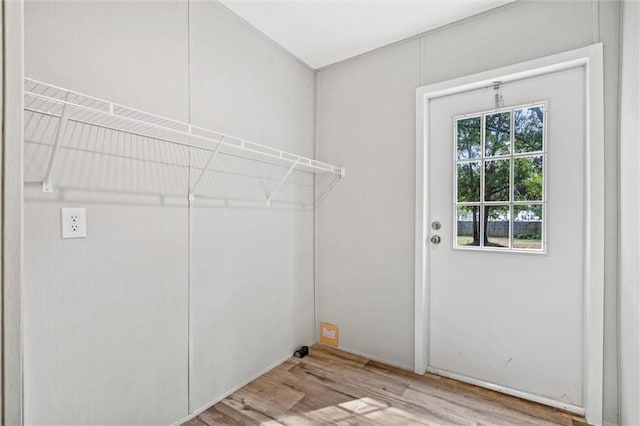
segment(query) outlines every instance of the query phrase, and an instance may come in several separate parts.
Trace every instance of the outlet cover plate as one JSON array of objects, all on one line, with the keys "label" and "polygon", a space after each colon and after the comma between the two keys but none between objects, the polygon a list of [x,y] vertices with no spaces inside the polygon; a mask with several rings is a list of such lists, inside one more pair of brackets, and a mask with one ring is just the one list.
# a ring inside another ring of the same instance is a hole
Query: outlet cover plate
[{"label": "outlet cover plate", "polygon": [[86,208],[61,208],[61,233],[63,239],[78,238],[87,238]]},{"label": "outlet cover plate", "polygon": [[338,326],[330,323],[320,322],[320,343],[336,347],[338,347],[338,338],[339,330]]}]

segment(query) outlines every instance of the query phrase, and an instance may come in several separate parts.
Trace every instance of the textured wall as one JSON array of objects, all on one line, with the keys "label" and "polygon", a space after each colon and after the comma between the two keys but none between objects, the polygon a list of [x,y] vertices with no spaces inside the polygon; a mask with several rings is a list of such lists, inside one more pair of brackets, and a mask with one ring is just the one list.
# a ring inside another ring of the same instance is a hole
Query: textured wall
[{"label": "textured wall", "polygon": [[[202,180],[191,213],[191,319],[192,340],[191,409],[197,409],[232,387],[250,378],[268,366],[280,361],[297,346],[313,341],[313,175],[295,172],[280,189],[270,209],[265,204],[264,199],[288,169],[220,155],[211,166],[216,172]],[[194,124],[216,129],[310,157],[314,157],[314,73],[283,53],[269,41],[240,25],[226,10],[211,2],[193,2],[191,6],[192,27],[191,70],[191,117]],[[192,164],[204,164],[206,157],[196,151],[192,156]]]},{"label": "textured wall", "polygon": [[[25,152],[25,275],[24,284],[25,422],[31,424],[169,424],[208,403],[290,354],[296,346],[313,340],[313,177],[295,173],[276,196],[272,208],[265,208],[265,196],[287,169],[220,154],[201,181],[191,208],[187,201],[188,186],[201,174],[210,152],[73,123],[68,126],[54,177],[55,193],[42,194],[38,182],[43,178],[56,120],[27,116]],[[165,116],[211,128],[309,156],[314,154],[314,73],[214,2],[106,2],[28,1],[25,8],[25,59],[27,76]],[[60,207],[87,207],[88,239],[66,240],[60,239]]]},{"label": "textured wall", "polygon": [[318,320],[337,323],[341,328],[341,344],[344,348],[386,360],[407,367],[413,367],[414,263],[415,124],[414,109],[416,87],[586,46],[603,41],[605,53],[605,159],[606,187],[605,390],[605,419],[612,424],[617,422],[617,380],[616,296],[617,288],[617,111],[618,95],[619,3],[612,1],[590,2],[548,2],[520,1],[426,33],[420,37],[386,47],[354,59],[320,70],[318,74],[318,156],[324,160],[347,165],[348,176],[317,211],[317,276]]},{"label": "textured wall", "polygon": [[619,323],[620,357],[619,374],[620,384],[620,424],[627,426],[640,424],[640,266],[638,261],[640,257],[640,225],[637,218],[640,213],[640,174],[637,169],[640,158],[640,147],[638,143],[640,107],[640,3],[633,1],[625,1],[623,12],[621,95],[620,162],[620,197],[621,201],[620,220],[620,284],[619,297],[620,319]]}]

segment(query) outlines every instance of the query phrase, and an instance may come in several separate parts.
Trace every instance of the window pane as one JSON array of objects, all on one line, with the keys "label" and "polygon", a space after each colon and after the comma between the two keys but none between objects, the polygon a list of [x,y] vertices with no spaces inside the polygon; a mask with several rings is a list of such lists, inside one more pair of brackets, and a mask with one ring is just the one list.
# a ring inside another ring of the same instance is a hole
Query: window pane
[{"label": "window pane", "polygon": [[545,183],[543,174],[546,164],[544,125],[545,105],[535,105],[464,117],[455,121],[455,204],[456,213],[455,248],[467,247],[523,251],[545,251],[546,243],[543,239],[543,223],[542,212],[546,208],[544,194]]},{"label": "window pane", "polygon": [[481,117],[474,117],[457,120],[457,160],[479,158],[481,154]]},{"label": "window pane", "polygon": [[510,112],[486,115],[486,121],[485,126],[486,130],[485,139],[485,156],[489,156],[508,155],[510,152]]},{"label": "window pane", "polygon": [[514,232],[513,248],[526,249],[542,250],[542,226],[543,222],[542,211],[542,205],[516,205],[514,208],[513,234]]},{"label": "window pane", "polygon": [[479,216],[480,206],[457,206],[457,231],[456,246],[479,246],[480,236],[480,223]]},{"label": "window pane", "polygon": [[514,121],[515,149],[516,153],[534,152],[543,150],[543,117],[544,105],[515,110]]},{"label": "window pane", "polygon": [[510,171],[510,160],[505,160],[485,161],[485,173],[484,177],[485,181],[485,201],[509,201]]},{"label": "window pane", "polygon": [[509,248],[509,206],[485,206],[485,239],[484,244],[486,247]]},{"label": "window pane", "polygon": [[542,201],[543,175],[543,156],[533,156],[531,157],[516,158],[514,161],[514,199],[517,201]]},{"label": "window pane", "polygon": [[480,162],[457,163],[457,202],[480,202]]}]

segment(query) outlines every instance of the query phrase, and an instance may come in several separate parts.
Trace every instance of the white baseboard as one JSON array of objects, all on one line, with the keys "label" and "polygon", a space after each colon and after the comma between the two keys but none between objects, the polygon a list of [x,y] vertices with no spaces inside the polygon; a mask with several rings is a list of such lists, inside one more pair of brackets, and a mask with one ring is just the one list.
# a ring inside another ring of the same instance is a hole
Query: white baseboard
[{"label": "white baseboard", "polygon": [[428,367],[427,371],[431,373],[456,380],[499,392],[509,395],[532,401],[545,405],[557,408],[579,415],[584,416],[585,412],[584,408],[568,403],[558,401],[526,392],[514,389],[493,383],[465,376],[445,370],[432,367]]},{"label": "white baseboard", "polygon": [[277,361],[251,377],[221,395],[212,401],[197,409],[188,415],[173,423],[172,426],[177,426],[194,418],[228,396],[265,374],[289,359],[292,355],[291,354]]},{"label": "white baseboard", "polygon": [[[432,368],[429,368],[428,371],[435,374],[472,384],[497,391],[503,393],[522,398],[565,410],[580,415],[584,415],[584,408],[570,404],[561,402],[504,387],[490,383],[469,378],[446,371]],[[378,357],[367,354],[341,346],[337,346],[339,350],[363,357],[411,372],[414,372],[413,367]],[[603,422],[603,426],[619,426],[614,423]]]},{"label": "white baseboard", "polygon": [[618,426],[618,423],[603,422],[603,426]]},{"label": "white baseboard", "polygon": [[364,357],[374,361],[382,363],[411,372],[413,372],[413,367],[400,363],[389,360],[379,357],[371,355],[358,351],[347,348],[342,346],[338,346],[337,349],[346,352],[356,355]]}]

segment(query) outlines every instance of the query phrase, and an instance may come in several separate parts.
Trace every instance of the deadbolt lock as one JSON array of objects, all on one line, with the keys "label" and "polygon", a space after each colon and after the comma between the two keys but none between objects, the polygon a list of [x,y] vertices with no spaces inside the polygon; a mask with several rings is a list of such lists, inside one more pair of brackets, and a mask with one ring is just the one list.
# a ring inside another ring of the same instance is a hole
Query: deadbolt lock
[{"label": "deadbolt lock", "polygon": [[437,221],[433,221],[431,226],[433,230],[437,230],[441,229],[441,223]]}]

